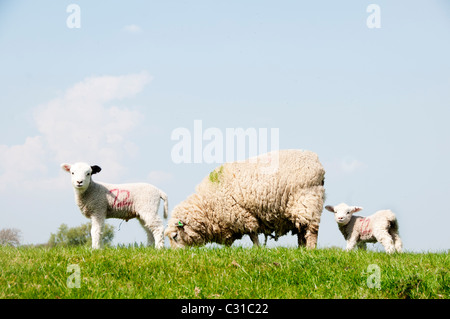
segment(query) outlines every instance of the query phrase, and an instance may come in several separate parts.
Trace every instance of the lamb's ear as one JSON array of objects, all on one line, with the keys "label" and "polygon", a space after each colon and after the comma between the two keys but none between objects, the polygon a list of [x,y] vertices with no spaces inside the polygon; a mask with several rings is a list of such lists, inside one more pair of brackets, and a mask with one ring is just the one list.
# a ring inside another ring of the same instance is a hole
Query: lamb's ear
[{"label": "lamb's ear", "polygon": [[68,172],[70,172],[71,164],[66,163],[62,163],[64,164],[61,164],[61,168],[65,171]]},{"label": "lamb's ear", "polygon": [[91,166],[92,172],[92,174],[95,174],[100,172],[101,170],[102,169],[98,166],[96,165],[92,165],[94,166]]},{"label": "lamb's ear", "polygon": [[334,208],[333,206],[328,205],[324,207],[326,208],[324,209],[326,209],[331,212],[334,213],[335,213]]},{"label": "lamb's ear", "polygon": [[351,212],[354,213],[362,210],[364,208],[357,206],[352,206],[351,208]]}]

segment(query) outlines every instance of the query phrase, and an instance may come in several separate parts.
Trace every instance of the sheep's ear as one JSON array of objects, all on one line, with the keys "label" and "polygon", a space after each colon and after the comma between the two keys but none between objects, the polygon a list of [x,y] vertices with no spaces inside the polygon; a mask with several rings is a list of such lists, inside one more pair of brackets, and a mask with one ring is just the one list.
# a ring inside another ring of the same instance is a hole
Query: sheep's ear
[{"label": "sheep's ear", "polygon": [[352,206],[351,208],[351,212],[354,213],[362,210],[364,208],[356,206]]},{"label": "sheep's ear", "polygon": [[328,205],[324,207],[329,211],[333,213],[335,213],[334,208],[333,206]]},{"label": "sheep's ear", "polygon": [[64,164],[61,164],[61,168],[65,171],[68,172],[70,172],[71,164],[66,163],[62,163]]},{"label": "sheep's ear", "polygon": [[94,166],[91,166],[92,172],[92,174],[95,174],[100,172],[101,170],[102,169],[98,166],[96,165],[92,165]]}]

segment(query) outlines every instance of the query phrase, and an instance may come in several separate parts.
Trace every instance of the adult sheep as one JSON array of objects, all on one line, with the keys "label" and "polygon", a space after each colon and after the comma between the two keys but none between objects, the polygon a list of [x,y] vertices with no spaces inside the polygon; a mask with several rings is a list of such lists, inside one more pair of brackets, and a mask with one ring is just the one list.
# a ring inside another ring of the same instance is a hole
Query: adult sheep
[{"label": "adult sheep", "polygon": [[101,168],[97,165],[91,166],[85,163],[81,163],[69,164],[65,163],[60,165],[64,171],[71,173],[71,179],[75,194],[75,200],[83,215],[92,221],[91,235],[92,239],[92,248],[100,248],[101,232],[106,218],[117,218],[127,220],[137,217],[146,232],[148,240],[148,245],[152,246],[156,243],[156,248],[162,248],[164,245],[164,229],[162,220],[158,214],[160,199],[164,199],[164,218],[167,218],[168,206],[167,195],[153,185],[144,183],[114,184],[110,184],[92,181],[92,175],[100,172]]},{"label": "adult sheep", "polygon": [[312,248],[316,247],[320,219],[324,200],[324,170],[316,154],[310,151],[296,150],[279,150],[251,159],[223,164],[212,172],[197,186],[196,192],[174,208],[164,235],[169,236],[171,247],[197,246],[212,242],[229,245],[244,235],[250,235],[254,244],[259,233],[270,234],[274,232],[276,238],[291,231],[298,236],[298,245]]}]

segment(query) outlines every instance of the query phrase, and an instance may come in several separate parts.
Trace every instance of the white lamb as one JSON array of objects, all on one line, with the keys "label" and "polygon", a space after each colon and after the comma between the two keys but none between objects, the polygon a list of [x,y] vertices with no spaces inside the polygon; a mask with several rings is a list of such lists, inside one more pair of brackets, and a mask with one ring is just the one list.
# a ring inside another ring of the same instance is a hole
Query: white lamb
[{"label": "white lamb", "polygon": [[72,165],[66,163],[61,165],[62,169],[71,173],[71,179],[75,194],[75,200],[82,213],[85,217],[90,218],[92,223],[91,233],[92,241],[92,248],[100,248],[100,241],[105,218],[116,218],[128,220],[136,217],[146,231],[149,246],[155,245],[157,249],[164,247],[164,228],[162,220],[158,213],[160,203],[160,199],[164,199],[164,218],[167,218],[168,206],[167,195],[163,192],[154,186],[146,183],[110,184],[92,181],[92,175],[100,172],[101,168],[97,165],[91,166],[85,163],[76,163]]},{"label": "white lamb", "polygon": [[325,206],[328,211],[335,213],[335,219],[338,224],[340,230],[347,242],[346,250],[352,250],[357,244],[359,248],[366,249],[366,242],[373,243],[380,242],[384,247],[387,253],[402,252],[402,242],[399,235],[398,228],[398,223],[395,214],[390,210],[381,210],[368,217],[353,216],[353,213],[360,211],[363,207],[353,206],[349,206],[344,203],[334,206]]}]

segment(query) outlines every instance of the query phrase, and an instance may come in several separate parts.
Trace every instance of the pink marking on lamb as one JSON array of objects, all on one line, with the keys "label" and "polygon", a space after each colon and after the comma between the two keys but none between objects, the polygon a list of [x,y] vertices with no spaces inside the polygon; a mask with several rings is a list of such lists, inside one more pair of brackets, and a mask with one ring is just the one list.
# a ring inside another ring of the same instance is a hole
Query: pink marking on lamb
[{"label": "pink marking on lamb", "polygon": [[[114,195],[114,201],[112,207],[115,208],[122,208],[127,207],[132,205],[132,201],[130,199],[130,191],[127,190],[113,189],[109,191],[111,192],[110,193]],[[121,195],[124,194],[123,198],[119,199],[120,195]]]},{"label": "pink marking on lamb", "polygon": [[371,235],[371,229],[369,228],[370,218],[366,217],[361,219],[361,236]]}]

